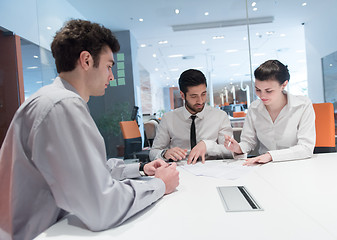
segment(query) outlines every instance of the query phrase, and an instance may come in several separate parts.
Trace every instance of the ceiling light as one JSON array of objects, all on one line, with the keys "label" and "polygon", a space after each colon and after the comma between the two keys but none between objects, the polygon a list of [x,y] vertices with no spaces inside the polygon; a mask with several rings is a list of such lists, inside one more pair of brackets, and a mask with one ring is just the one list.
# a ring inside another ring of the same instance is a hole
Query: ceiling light
[{"label": "ceiling light", "polygon": [[223,34],[222,36],[213,36],[212,38],[213,40],[220,39],[224,39],[224,38]]},{"label": "ceiling light", "polygon": [[303,8],[305,6],[307,6],[307,4],[308,3],[304,2],[302,4]]},{"label": "ceiling light", "polygon": [[246,39],[247,41],[247,37],[243,37],[244,42]]},{"label": "ceiling light", "polygon": [[[230,20],[211,22],[206,22],[189,24],[175,25],[172,26],[172,30],[175,31],[180,31],[195,30],[200,29],[215,28],[219,28],[237,26],[246,26],[247,22],[247,21],[246,17],[242,19]],[[249,23],[250,25],[257,24],[268,23],[272,23],[274,19],[274,17],[270,16],[269,17],[249,18]]]},{"label": "ceiling light", "polygon": [[254,7],[256,6],[256,2],[252,2],[251,6]]},{"label": "ceiling light", "polygon": [[47,30],[51,30],[52,28],[49,26],[46,27]]},{"label": "ceiling light", "polygon": [[155,54],[151,55],[155,58],[158,56]]},{"label": "ceiling light", "polygon": [[165,78],[168,80],[171,78],[167,77]]},{"label": "ceiling light", "polygon": [[329,64],[330,67],[334,66],[332,65],[334,64]]},{"label": "ceiling light", "polygon": [[287,35],[285,34],[280,34],[280,37],[285,37]]},{"label": "ceiling light", "polygon": [[257,11],[258,10],[255,6],[255,8],[253,8],[253,11]]},{"label": "ceiling light", "polygon": [[202,40],[204,41],[201,41],[202,44],[206,44],[206,41]]},{"label": "ceiling light", "polygon": [[36,81],[37,84],[42,84],[44,82],[42,81]]},{"label": "ceiling light", "polygon": [[27,69],[37,69],[39,67],[37,66],[30,66],[32,67],[27,67]]},{"label": "ceiling light", "polygon": [[142,22],[144,21],[144,19],[140,18],[139,17],[139,21]]},{"label": "ceiling light", "polygon": [[231,53],[239,51],[236,49],[230,49],[225,51],[228,53]]},{"label": "ceiling light", "polygon": [[155,68],[155,71],[159,71],[159,69],[157,68]]},{"label": "ceiling light", "polygon": [[205,12],[204,15],[207,16],[209,15],[209,12]]},{"label": "ceiling light", "polygon": [[140,47],[146,47],[146,44],[141,44]]},{"label": "ceiling light", "polygon": [[169,42],[166,40],[162,40],[164,41],[159,41],[158,44],[167,44]]},{"label": "ceiling light", "polygon": [[176,54],[174,55],[170,55],[167,57],[172,58],[183,57],[183,55],[181,54]]},{"label": "ceiling light", "polygon": [[268,31],[267,30],[266,35],[272,35],[276,32],[272,31]]},{"label": "ceiling light", "polygon": [[175,14],[179,14],[180,12],[180,10],[179,9],[175,9]]},{"label": "ceiling light", "polygon": [[36,59],[40,58],[36,55],[32,56]]}]

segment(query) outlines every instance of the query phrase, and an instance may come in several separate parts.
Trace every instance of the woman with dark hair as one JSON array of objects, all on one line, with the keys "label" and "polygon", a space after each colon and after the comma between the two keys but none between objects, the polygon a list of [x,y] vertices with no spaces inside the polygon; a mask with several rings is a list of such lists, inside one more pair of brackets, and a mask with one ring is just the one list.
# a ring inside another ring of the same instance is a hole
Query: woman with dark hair
[{"label": "woman with dark hair", "polygon": [[226,136],[225,147],[229,150],[233,152],[235,158],[246,158],[246,154],[252,151],[259,144],[259,156],[246,159],[245,165],[257,163],[266,163],[272,161],[279,161],[301,159],[311,157],[314,149],[316,136],[315,131],[315,115],[311,101],[306,96],[297,96],[287,93],[285,90],[290,78],[289,72],[287,67],[277,60],[268,60],[259,66],[254,72],[255,80],[255,91],[259,99],[251,103],[246,117],[241,136],[240,144],[229,136]]}]

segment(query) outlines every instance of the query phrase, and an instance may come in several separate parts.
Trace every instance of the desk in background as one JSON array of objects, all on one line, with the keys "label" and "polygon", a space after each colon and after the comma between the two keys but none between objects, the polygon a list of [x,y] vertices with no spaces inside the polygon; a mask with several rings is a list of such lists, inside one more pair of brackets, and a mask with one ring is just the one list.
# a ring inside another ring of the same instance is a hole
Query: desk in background
[{"label": "desk in background", "polygon": [[[234,181],[204,177],[197,177],[178,167],[180,174],[180,185],[175,193],[165,196],[159,201],[127,221],[119,227],[100,232],[92,232],[87,230],[78,220],[75,216],[70,215],[53,226],[35,239],[73,240],[82,239],[159,239],[163,240],[182,239],[242,239],[277,240],[322,239],[326,240],[337,239],[337,173],[337,153],[315,155],[312,159],[274,163],[262,165],[248,175]],[[218,186],[233,186],[236,185],[244,185],[261,205],[264,211],[250,212],[225,212],[216,188]]]}]

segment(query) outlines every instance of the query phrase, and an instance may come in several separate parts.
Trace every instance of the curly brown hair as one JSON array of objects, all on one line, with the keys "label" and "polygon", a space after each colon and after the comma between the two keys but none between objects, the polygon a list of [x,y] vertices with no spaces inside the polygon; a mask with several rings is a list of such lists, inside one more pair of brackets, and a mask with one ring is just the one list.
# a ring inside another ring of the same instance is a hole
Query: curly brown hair
[{"label": "curly brown hair", "polygon": [[109,47],[113,53],[120,51],[120,46],[118,41],[110,30],[99,24],[88,21],[77,19],[73,19],[65,23],[64,27],[57,32],[51,45],[52,54],[55,59],[55,62],[58,73],[71,71],[76,68],[76,63],[82,51],[88,51],[93,58],[94,63],[94,67],[98,67],[99,63],[99,56],[102,50],[105,46]]}]

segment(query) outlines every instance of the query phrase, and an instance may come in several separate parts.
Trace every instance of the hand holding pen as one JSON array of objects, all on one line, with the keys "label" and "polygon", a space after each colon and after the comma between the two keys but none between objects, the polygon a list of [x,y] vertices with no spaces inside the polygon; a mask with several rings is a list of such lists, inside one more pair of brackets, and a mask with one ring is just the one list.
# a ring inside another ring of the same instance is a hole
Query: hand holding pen
[{"label": "hand holding pen", "polygon": [[242,152],[241,148],[239,144],[233,137],[233,135],[231,136],[225,135],[225,140],[224,145],[226,148],[227,149],[237,154],[242,154]]}]

